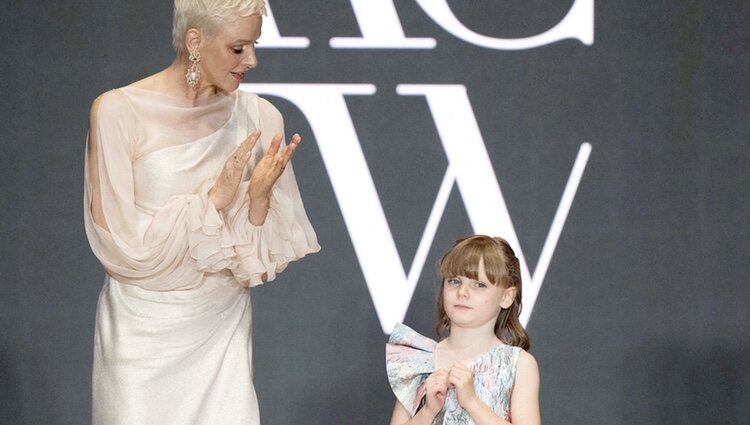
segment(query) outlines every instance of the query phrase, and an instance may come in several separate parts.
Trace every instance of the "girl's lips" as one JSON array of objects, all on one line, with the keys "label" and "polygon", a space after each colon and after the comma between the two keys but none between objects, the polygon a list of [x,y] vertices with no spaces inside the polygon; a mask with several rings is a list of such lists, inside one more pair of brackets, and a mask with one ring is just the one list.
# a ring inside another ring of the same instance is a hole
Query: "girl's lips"
[{"label": "girl's lips", "polygon": [[471,307],[465,305],[459,304],[454,305],[454,307],[458,309],[471,309]]}]

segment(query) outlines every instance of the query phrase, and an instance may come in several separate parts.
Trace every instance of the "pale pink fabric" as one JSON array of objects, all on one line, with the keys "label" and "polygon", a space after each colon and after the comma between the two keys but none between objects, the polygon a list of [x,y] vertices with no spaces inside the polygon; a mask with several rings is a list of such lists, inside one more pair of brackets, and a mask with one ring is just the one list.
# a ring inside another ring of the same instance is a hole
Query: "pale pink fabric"
[{"label": "pale pink fabric", "polygon": [[[257,403],[252,385],[249,286],[260,284],[264,274],[270,281],[292,261],[320,249],[302,203],[290,163],[273,188],[269,213],[262,227],[248,223],[247,179],[275,133],[283,132],[283,119],[269,102],[244,92],[222,93],[194,103],[130,86],[104,93],[93,112],[89,145],[86,166],[85,205],[84,211],[86,232],[93,251],[109,274],[99,299],[95,340],[93,386],[93,420],[95,424],[174,423],[258,424]],[[218,212],[206,196],[228,156],[256,128],[262,132],[233,204],[223,212]],[[95,224],[91,211],[92,200],[100,198],[106,227]]]}]

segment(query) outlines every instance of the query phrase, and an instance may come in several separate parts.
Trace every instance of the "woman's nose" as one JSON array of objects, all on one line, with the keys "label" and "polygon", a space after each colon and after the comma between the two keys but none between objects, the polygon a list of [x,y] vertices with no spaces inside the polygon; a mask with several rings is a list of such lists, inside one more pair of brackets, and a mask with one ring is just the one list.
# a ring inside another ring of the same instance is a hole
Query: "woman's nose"
[{"label": "woman's nose", "polygon": [[248,69],[252,69],[256,67],[258,63],[256,54],[255,53],[254,49],[252,49],[252,51],[247,55],[243,61],[243,63]]}]

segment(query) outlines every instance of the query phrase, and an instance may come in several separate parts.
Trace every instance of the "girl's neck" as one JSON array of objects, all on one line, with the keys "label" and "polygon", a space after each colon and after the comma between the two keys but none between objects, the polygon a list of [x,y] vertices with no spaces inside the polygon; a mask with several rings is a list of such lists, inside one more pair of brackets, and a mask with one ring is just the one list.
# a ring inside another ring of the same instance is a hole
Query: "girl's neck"
[{"label": "girl's neck", "polygon": [[490,326],[486,326],[471,328],[464,328],[454,325],[451,326],[450,335],[437,344],[435,356],[435,365],[438,369],[451,367],[454,363],[467,363],[496,346],[501,342],[494,333],[494,322]]},{"label": "girl's neck", "polygon": [[500,341],[494,333],[494,323],[490,323],[480,327],[464,328],[454,325],[451,326],[450,334],[443,342],[446,348],[458,350],[467,350],[473,347],[488,345],[495,345]]}]

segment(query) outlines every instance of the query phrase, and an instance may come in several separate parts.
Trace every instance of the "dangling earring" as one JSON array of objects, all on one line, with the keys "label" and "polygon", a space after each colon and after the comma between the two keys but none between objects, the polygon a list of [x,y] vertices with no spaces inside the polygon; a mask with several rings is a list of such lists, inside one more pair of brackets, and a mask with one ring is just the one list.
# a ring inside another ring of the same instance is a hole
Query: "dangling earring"
[{"label": "dangling earring", "polygon": [[190,51],[189,58],[190,65],[188,67],[185,76],[187,83],[191,89],[195,89],[200,81],[201,75],[200,70],[197,65],[201,58],[200,53],[197,49]]}]

